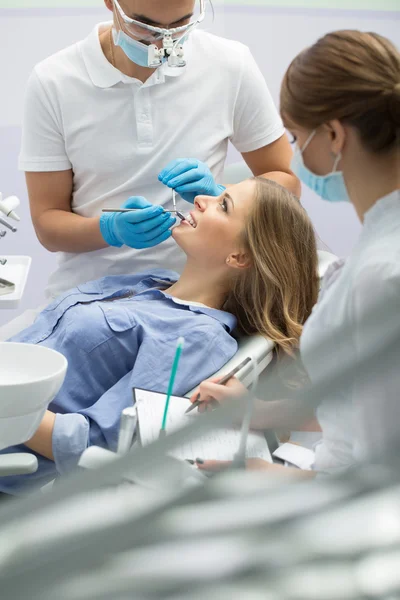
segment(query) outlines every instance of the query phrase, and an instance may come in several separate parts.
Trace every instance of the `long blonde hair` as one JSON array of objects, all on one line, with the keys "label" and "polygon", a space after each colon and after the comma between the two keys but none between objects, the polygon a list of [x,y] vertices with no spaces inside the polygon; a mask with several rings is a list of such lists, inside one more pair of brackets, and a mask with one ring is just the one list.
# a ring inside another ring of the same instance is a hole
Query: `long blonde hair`
[{"label": "long blonde hair", "polygon": [[318,292],[318,264],[315,233],[309,217],[297,198],[287,190],[274,182],[261,177],[256,177],[256,194],[255,201],[245,224],[241,239],[243,249],[251,258],[251,266],[237,277],[223,308],[235,315],[238,320],[239,331],[247,335],[259,333],[275,342],[278,353],[292,354],[297,347],[303,326],[317,300]]}]

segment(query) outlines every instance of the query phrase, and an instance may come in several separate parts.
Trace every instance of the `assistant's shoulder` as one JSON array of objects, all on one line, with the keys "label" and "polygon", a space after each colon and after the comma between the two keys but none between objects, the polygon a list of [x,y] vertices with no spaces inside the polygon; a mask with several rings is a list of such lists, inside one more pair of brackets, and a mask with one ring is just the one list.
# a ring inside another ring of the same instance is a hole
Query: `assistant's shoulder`
[{"label": "assistant's shoulder", "polygon": [[375,288],[381,297],[386,293],[398,295],[400,299],[400,251],[395,260],[386,260],[382,257],[371,261],[367,264],[362,265],[355,273],[353,280],[353,289],[366,292]]},{"label": "assistant's shoulder", "polygon": [[369,255],[368,260],[364,259],[360,265],[354,271],[351,283],[351,295],[356,317],[361,320],[367,318],[369,319],[374,318],[381,320],[391,314],[396,315],[396,321],[400,312],[400,246],[397,250],[393,248],[385,255],[381,254]]}]

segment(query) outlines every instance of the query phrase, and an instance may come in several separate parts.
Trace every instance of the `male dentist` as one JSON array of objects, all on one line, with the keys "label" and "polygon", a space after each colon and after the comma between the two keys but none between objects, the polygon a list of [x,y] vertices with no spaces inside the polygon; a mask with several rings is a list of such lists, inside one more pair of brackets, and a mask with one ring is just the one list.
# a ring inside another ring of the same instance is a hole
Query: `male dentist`
[{"label": "male dentist", "polygon": [[[273,179],[299,195],[299,182],[290,170],[291,148],[263,77],[246,45],[203,32],[200,26],[207,9],[206,0],[104,0],[113,21],[97,25],[87,38],[46,59],[34,68],[28,83],[19,166],[25,172],[33,223],[39,240],[46,249],[59,254],[59,266],[49,279],[47,297],[54,297],[65,290],[103,276],[144,271],[150,266],[179,270],[182,259],[179,250],[170,238],[174,218],[167,211],[172,208],[171,187],[175,186],[183,199],[192,202],[197,194],[219,195],[223,187],[215,182],[221,182],[229,140],[236,147],[254,174]],[[101,213],[104,207],[122,207],[142,209],[131,213]]]}]

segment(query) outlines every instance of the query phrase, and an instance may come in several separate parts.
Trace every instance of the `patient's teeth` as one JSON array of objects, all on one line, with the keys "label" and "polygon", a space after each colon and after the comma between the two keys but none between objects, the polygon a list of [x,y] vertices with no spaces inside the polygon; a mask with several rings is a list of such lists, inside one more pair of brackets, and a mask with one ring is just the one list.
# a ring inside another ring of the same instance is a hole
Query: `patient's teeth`
[{"label": "patient's teeth", "polygon": [[185,218],[188,223],[194,228],[196,228],[196,224],[190,214],[188,214]]}]

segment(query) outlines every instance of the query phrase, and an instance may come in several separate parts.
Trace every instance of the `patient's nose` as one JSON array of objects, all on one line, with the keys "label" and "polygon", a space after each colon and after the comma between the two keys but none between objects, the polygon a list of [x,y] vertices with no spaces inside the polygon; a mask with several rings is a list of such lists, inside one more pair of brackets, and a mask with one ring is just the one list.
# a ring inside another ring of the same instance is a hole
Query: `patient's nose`
[{"label": "patient's nose", "polygon": [[202,195],[195,197],[194,203],[195,207],[202,212],[204,212],[207,208],[209,204],[209,203],[212,198],[208,196],[200,196]]}]

